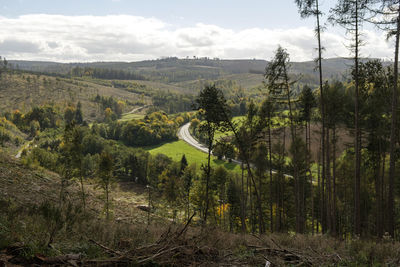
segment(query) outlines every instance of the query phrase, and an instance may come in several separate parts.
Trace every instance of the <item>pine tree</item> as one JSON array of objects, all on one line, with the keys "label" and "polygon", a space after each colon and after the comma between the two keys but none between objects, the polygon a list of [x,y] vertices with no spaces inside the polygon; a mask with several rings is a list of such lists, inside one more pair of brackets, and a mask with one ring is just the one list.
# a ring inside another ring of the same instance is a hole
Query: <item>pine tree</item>
[{"label": "pine tree", "polygon": [[395,41],[394,50],[394,58],[392,84],[391,122],[390,141],[389,185],[389,189],[387,203],[387,219],[385,224],[385,228],[393,238],[395,231],[395,212],[394,189],[395,185],[396,163],[397,159],[396,155],[397,143],[397,130],[398,120],[397,116],[398,102],[398,80],[399,72],[398,68],[400,35],[400,0],[369,0],[374,4],[378,4],[378,7],[368,9],[373,13],[371,21],[379,28],[387,32],[387,38],[394,37]]},{"label": "pine tree", "polygon": [[185,154],[183,154],[180,162],[180,174],[182,175],[184,171],[188,165],[187,158],[186,160]]},{"label": "pine tree", "polygon": [[[320,105],[321,118],[321,122],[322,160],[322,184],[324,184],[325,179],[326,167],[325,160],[326,152],[326,148],[325,141],[326,143],[325,126],[325,110],[324,93],[322,63],[322,54],[323,48],[321,42],[321,36],[322,28],[320,20],[323,13],[320,11],[319,0],[294,0],[299,9],[300,14],[302,18],[306,18],[312,16],[316,17],[316,26],[315,31],[317,39],[318,45],[318,54],[317,63],[319,74]],[[324,211],[321,219],[322,223],[322,231],[325,232],[325,222],[326,218]],[[321,192],[322,198],[322,202],[325,203],[324,190],[324,185],[322,185]]]},{"label": "pine tree", "polygon": [[354,138],[354,144],[356,160],[355,159],[354,190],[354,208],[355,212],[354,221],[354,232],[357,236],[361,234],[361,219],[360,202],[361,180],[361,136],[359,112],[359,60],[360,54],[359,50],[362,43],[360,39],[361,34],[360,30],[365,17],[368,0],[339,0],[335,7],[331,9],[331,13],[330,20],[332,23],[336,23],[345,28],[348,33],[352,36],[352,43],[349,48],[353,53],[354,64],[353,77],[355,84],[355,96],[354,103],[355,101],[354,120],[355,129]]},{"label": "pine tree", "polygon": [[83,119],[82,106],[80,100],[77,105],[77,107],[75,113],[75,118],[74,118],[77,124],[81,124],[83,123]]},{"label": "pine tree", "polygon": [[114,166],[113,165],[113,160],[111,155],[107,152],[103,151],[100,156],[98,170],[99,181],[99,186],[104,190],[105,198],[105,202],[106,218],[109,219],[110,217],[110,197],[109,197],[113,180],[113,174],[112,174]]},{"label": "pine tree", "polygon": [[274,223],[273,212],[273,183],[272,160],[272,136],[271,132],[272,126],[272,119],[275,113],[275,107],[274,100],[272,92],[268,92],[267,98],[263,102],[259,110],[260,123],[262,124],[262,128],[267,127],[267,133],[268,155],[269,174],[270,182],[270,193],[269,191],[270,199],[270,229],[272,233],[274,230],[273,221]]},{"label": "pine tree", "polygon": [[304,197],[302,189],[302,183],[299,171],[300,171],[298,163],[301,162],[295,159],[299,156],[299,150],[300,148],[297,135],[296,122],[292,97],[293,97],[293,92],[292,88],[293,82],[290,81],[289,74],[290,63],[289,55],[286,50],[279,46],[274,57],[267,66],[265,76],[267,87],[271,92],[275,92],[276,96],[280,97],[280,102],[285,103],[289,113],[291,140],[292,149],[291,150],[293,166],[293,172],[295,187],[296,226],[296,232],[303,233],[305,229],[305,216]]},{"label": "pine tree", "polygon": [[305,122],[305,143],[306,147],[305,151],[306,155],[306,167],[308,174],[310,182],[311,207],[311,223],[312,233],[314,233],[314,196],[313,189],[314,189],[311,170],[311,162],[310,164],[311,158],[311,120],[312,110],[316,105],[316,100],[314,96],[310,87],[308,86],[304,86],[299,99],[300,110],[301,114],[300,120]]},{"label": "pine tree", "polygon": [[209,191],[210,187],[211,169],[211,157],[214,139],[215,131],[223,126],[226,120],[225,115],[220,110],[228,110],[225,98],[221,90],[217,89],[214,85],[207,85],[200,93],[196,101],[197,105],[196,108],[204,119],[205,123],[201,125],[201,132],[205,133],[207,137],[208,155],[207,166],[204,166],[203,170],[205,171],[206,179],[206,201],[204,215],[204,223],[206,223],[207,219],[210,201]]}]

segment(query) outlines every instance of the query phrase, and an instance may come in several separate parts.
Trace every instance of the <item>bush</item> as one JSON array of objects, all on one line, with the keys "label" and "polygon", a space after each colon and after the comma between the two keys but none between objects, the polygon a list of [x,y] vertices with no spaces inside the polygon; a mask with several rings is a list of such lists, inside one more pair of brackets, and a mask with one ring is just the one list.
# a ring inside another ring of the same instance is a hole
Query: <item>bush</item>
[{"label": "bush", "polygon": [[0,127],[0,146],[4,146],[5,143],[11,140],[11,136],[10,132],[3,127]]},{"label": "bush", "polygon": [[44,149],[36,147],[37,148],[32,149],[31,153],[27,157],[31,158],[31,162],[36,162],[41,166],[48,169],[55,171],[56,171],[57,167],[57,158],[58,158],[57,154],[52,153]]}]

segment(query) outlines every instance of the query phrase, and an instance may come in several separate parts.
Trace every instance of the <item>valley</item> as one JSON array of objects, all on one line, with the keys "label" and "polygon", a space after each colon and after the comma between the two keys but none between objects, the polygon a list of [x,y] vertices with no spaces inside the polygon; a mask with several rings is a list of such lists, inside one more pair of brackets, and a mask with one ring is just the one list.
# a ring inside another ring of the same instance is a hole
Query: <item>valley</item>
[{"label": "valley", "polygon": [[400,266],[400,241],[399,124],[399,89],[400,1],[337,0],[324,2],[317,0],[230,2],[205,0],[180,3],[176,1],[139,1],[134,3],[122,0],[88,1],[5,1],[0,7],[0,125],[0,266],[381,266]]}]

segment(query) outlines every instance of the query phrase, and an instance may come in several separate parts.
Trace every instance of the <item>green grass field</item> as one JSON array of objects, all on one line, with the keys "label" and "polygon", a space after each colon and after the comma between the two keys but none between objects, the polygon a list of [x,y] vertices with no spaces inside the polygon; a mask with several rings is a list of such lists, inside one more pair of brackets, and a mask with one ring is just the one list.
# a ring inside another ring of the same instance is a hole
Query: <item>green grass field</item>
[{"label": "green grass field", "polygon": [[[184,153],[189,164],[196,163],[198,170],[202,164],[207,164],[207,154],[196,149],[188,144],[182,140],[173,142],[166,143],[156,146],[148,147],[144,147],[144,149],[154,155],[160,153],[172,158],[175,161],[179,161]],[[236,164],[225,161],[219,160],[215,157],[213,157],[212,162],[212,167],[223,166],[228,170],[240,173],[241,171],[240,166]],[[227,132],[223,132],[217,131],[215,134],[215,141],[225,136],[232,136],[233,132],[229,131]],[[233,117],[233,121],[237,124],[240,125],[245,118],[244,116]],[[124,116],[121,120],[126,120],[133,119]],[[138,114],[130,114],[126,116],[134,115],[138,116]]]},{"label": "green grass field", "polygon": [[[167,143],[158,146],[148,147],[144,147],[144,149],[154,155],[160,153],[172,158],[175,161],[180,161],[184,153],[189,164],[196,163],[198,169],[202,163],[207,165],[207,154],[200,151],[194,148],[185,142],[181,140],[173,142]],[[225,161],[219,160],[213,156],[212,163],[212,167],[223,166],[228,170],[239,172],[241,171],[239,165]]]},{"label": "green grass field", "polygon": [[133,119],[138,119],[136,120],[143,119],[145,115],[141,114],[138,114],[132,113],[130,114],[123,115],[121,119],[118,120],[121,121],[129,121]]}]

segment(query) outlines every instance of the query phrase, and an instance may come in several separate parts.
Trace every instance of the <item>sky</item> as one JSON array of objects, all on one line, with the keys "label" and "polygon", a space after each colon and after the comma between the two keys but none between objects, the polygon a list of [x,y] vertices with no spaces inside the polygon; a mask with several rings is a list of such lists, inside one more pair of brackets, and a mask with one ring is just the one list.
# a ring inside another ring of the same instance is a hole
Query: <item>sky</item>
[{"label": "sky", "polygon": [[[0,56],[10,59],[70,62],[115,61],[136,61],[175,56],[181,58],[194,56],[227,59],[271,59],[279,44],[287,49],[292,61],[308,61],[316,57],[314,27],[314,18],[300,19],[294,0],[130,0],[0,0]],[[367,25],[363,31],[363,38],[367,44],[361,48],[362,56],[390,59],[392,55],[393,40],[386,41],[385,34]],[[346,46],[349,41],[342,29],[327,24],[322,37],[325,49],[324,58],[350,56]],[[320,0],[326,18],[330,7],[334,6],[335,0]]]}]

